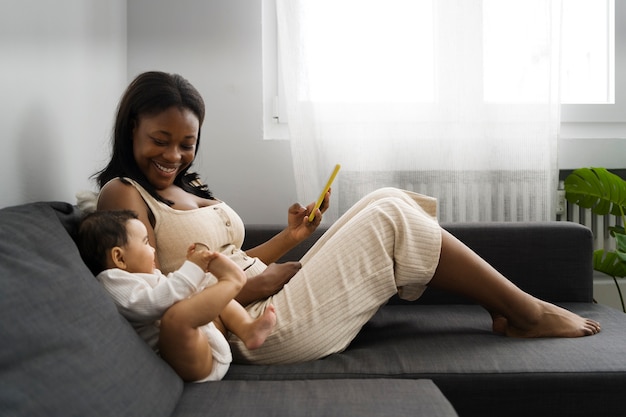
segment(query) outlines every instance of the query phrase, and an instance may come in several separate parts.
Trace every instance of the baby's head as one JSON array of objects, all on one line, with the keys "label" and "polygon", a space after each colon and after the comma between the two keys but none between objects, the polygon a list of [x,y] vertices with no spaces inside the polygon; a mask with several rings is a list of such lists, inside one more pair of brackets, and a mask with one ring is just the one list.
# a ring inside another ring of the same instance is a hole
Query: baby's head
[{"label": "baby's head", "polygon": [[148,241],[148,233],[145,226],[138,218],[135,212],[128,210],[119,211],[99,211],[86,215],[80,225],[78,235],[78,245],[82,258],[95,276],[106,269],[119,268],[132,273],[152,273],[155,267],[154,249]]}]

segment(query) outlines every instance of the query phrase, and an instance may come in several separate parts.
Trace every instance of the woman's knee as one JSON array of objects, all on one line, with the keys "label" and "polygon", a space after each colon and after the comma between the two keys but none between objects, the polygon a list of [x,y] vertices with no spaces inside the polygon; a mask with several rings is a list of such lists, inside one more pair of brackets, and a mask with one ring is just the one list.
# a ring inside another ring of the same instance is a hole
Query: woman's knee
[{"label": "woman's knee", "polygon": [[374,210],[374,212],[382,214],[385,217],[395,218],[399,216],[405,216],[409,210],[414,208],[413,202],[407,200],[407,198],[400,190],[400,193],[390,192],[392,193],[381,194],[377,199],[372,201],[370,205]]},{"label": "woman's knee", "polygon": [[372,205],[380,207],[382,211],[387,211],[391,213],[397,212],[403,215],[414,213],[420,217],[425,216],[436,223],[436,199],[426,196],[418,194],[414,192],[392,187],[385,187],[376,190],[368,195],[368,205]]},{"label": "woman's knee", "polygon": [[402,190],[398,188],[392,187],[383,187],[375,190],[367,194],[367,198],[371,201],[375,201],[383,199],[392,198],[406,198],[406,193]]}]

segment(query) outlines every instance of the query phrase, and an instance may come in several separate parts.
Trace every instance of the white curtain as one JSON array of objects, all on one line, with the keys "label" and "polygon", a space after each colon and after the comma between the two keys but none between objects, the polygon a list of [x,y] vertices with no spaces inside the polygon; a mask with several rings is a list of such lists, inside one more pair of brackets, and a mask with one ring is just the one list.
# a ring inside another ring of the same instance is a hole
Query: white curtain
[{"label": "white curtain", "polygon": [[381,186],[395,186],[438,197],[440,221],[540,221],[553,219],[556,184],[556,147],[559,123],[559,38],[560,10],[558,1],[538,0],[276,0],[281,78],[284,87],[298,197],[302,202],[315,200],[336,162],[343,166],[334,184],[331,208],[325,219],[332,222],[365,193]]}]

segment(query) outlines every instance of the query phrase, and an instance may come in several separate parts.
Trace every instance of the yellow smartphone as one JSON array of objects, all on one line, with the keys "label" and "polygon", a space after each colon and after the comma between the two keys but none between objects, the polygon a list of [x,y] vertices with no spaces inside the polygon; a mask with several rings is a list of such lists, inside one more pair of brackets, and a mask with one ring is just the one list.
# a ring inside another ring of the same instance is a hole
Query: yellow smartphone
[{"label": "yellow smartphone", "polygon": [[324,188],[319,197],[308,218],[308,222],[312,222],[315,217],[316,211],[320,208],[326,194],[330,188],[341,166],[340,164],[336,164]]}]

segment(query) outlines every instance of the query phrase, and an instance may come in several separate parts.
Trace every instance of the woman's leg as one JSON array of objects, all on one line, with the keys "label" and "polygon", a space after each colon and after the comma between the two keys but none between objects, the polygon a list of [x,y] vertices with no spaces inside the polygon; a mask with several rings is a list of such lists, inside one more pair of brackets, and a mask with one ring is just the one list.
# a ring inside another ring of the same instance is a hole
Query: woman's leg
[{"label": "woman's leg", "polygon": [[[435,272],[440,251],[441,229],[432,215],[424,210],[404,192],[396,189],[384,189],[368,195],[337,221],[302,259],[302,268],[281,291],[263,303],[257,303],[247,307],[253,316],[260,314],[268,302],[276,305],[277,321],[275,329],[260,348],[253,351],[247,350],[241,341],[230,338],[236,360],[261,364],[290,363],[316,359],[345,349],[364,325],[400,288],[403,294],[417,299]],[[432,199],[425,198],[429,204]]]},{"label": "woman's leg", "polygon": [[[446,231],[442,229],[440,259],[433,277],[429,285],[461,294],[474,300],[485,307],[493,317],[493,330],[498,333],[521,337],[535,337],[548,336],[571,337],[590,335],[600,332],[600,325],[595,321],[583,318],[573,313],[551,304],[541,301],[522,291],[464,244]],[[360,211],[374,202],[392,197],[405,201],[412,200],[427,214],[434,218],[436,213],[436,199],[403,190],[384,188],[367,195],[350,210]],[[410,284],[414,274],[411,270],[416,265],[408,265],[408,273],[403,273],[403,259],[415,257],[417,253],[404,253],[396,251],[394,255],[396,262],[395,272],[401,298],[414,299],[420,295],[422,290],[420,282],[415,285]],[[427,232],[427,226],[421,225],[425,229],[413,228],[419,233]],[[398,229],[402,233],[408,230]],[[343,226],[339,220],[338,227]],[[418,246],[412,245],[414,251]]]},{"label": "woman's leg", "polygon": [[592,335],[600,331],[600,325],[595,321],[583,318],[571,312],[546,302],[537,299],[521,290],[465,245],[447,232],[443,230],[441,252],[439,264],[429,286],[458,293],[474,300],[482,305],[493,315],[493,331],[515,337],[574,337]]},{"label": "woman's leg", "polygon": [[[336,222],[301,260],[302,268],[280,292],[265,302],[275,304],[277,311],[277,326],[261,348],[251,352],[240,344],[233,343],[233,353],[242,361],[257,363],[287,363],[315,359],[345,349],[362,327],[395,292],[409,300],[418,298],[426,287],[430,285],[463,294],[476,300],[492,313],[495,331],[517,336],[546,335],[576,335],[593,334],[599,330],[597,323],[584,319],[550,304],[544,303],[521,291],[463,244],[441,229],[434,217],[435,203],[433,199],[397,189],[381,189],[365,197]],[[260,314],[265,303],[258,303],[247,308]]]}]

